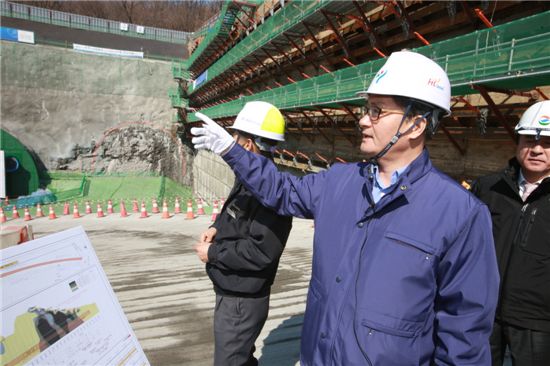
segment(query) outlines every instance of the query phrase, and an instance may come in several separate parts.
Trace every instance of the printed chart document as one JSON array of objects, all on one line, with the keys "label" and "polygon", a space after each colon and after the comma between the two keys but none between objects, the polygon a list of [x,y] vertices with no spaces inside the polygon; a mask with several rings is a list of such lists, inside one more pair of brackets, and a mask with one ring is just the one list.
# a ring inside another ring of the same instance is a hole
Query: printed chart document
[{"label": "printed chart document", "polygon": [[0,316],[1,320],[0,335],[0,366],[31,365],[94,365],[141,366],[149,363],[115,295],[86,234],[82,227],[77,227],[0,251],[0,283],[1,293]]}]

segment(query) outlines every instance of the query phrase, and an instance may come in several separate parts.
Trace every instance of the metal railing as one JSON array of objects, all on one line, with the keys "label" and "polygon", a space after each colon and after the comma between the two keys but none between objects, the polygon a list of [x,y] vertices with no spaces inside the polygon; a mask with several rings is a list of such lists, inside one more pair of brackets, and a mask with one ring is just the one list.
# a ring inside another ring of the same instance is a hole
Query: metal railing
[{"label": "metal railing", "polygon": [[6,1],[0,1],[0,16],[22,19],[73,28],[114,34],[159,41],[180,44],[185,44],[193,37],[193,33],[131,24],[103,19],[68,13],[36,7],[18,3],[13,3]]}]

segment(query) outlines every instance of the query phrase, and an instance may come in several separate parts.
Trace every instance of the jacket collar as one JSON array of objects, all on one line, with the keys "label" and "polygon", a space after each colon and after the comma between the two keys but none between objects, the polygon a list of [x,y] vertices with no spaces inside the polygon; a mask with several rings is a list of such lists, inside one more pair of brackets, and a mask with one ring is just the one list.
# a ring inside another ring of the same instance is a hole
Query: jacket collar
[{"label": "jacket collar", "polygon": [[[425,147],[421,154],[416,159],[412,161],[402,174],[399,177],[397,181],[393,186],[391,191],[378,202],[375,207],[377,211],[381,209],[389,203],[412,189],[415,182],[429,172],[433,168],[428,151]],[[373,170],[371,167],[371,163],[361,163],[360,173],[365,179],[365,184],[363,192],[368,198],[369,202],[373,207],[372,193],[374,178],[371,174]]]},{"label": "jacket collar", "polygon": [[[428,172],[432,169],[432,164],[429,155],[428,151],[425,147],[422,152],[416,159],[412,161],[404,172],[400,175],[400,179],[398,181],[406,177],[410,183],[414,183],[417,180],[422,177]],[[374,170],[370,168],[373,163],[367,162],[365,163],[360,163],[360,173],[367,181],[371,181],[375,178],[369,174]],[[372,188],[371,183],[367,184]]]}]

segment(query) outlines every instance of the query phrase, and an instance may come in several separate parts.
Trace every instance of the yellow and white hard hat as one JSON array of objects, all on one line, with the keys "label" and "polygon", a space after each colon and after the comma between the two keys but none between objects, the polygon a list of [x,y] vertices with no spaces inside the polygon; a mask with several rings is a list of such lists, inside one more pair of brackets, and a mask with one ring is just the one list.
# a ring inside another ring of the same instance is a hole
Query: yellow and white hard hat
[{"label": "yellow and white hard hat", "polygon": [[522,135],[535,135],[537,139],[541,136],[550,136],[550,101],[541,101],[530,106],[524,113],[515,128],[516,133]]},{"label": "yellow and white hard hat", "polygon": [[367,97],[368,94],[399,96],[411,98],[423,102],[428,103],[443,110],[450,115],[450,92],[451,87],[450,82],[446,73],[437,63],[423,55],[412,51],[399,51],[391,54],[383,66],[376,74],[367,90],[358,92],[358,95]]},{"label": "yellow and white hard hat", "polygon": [[268,139],[278,141],[284,141],[285,127],[285,121],[283,116],[279,110],[276,107],[269,103],[261,101],[254,101],[246,103],[246,104],[236,117],[234,124],[230,128]]}]

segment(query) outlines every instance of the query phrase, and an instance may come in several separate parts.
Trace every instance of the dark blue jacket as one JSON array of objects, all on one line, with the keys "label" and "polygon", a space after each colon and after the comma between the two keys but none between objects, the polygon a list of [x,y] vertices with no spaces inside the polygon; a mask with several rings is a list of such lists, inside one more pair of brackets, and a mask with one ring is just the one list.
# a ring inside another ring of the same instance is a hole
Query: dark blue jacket
[{"label": "dark blue jacket", "polygon": [[301,361],[303,365],[477,365],[490,365],[490,352],[488,340],[492,327],[497,300],[499,279],[491,228],[491,220],[487,207],[456,183],[433,167],[426,150],[401,174],[393,190],[376,204],[372,203],[372,182],[367,163],[338,164],[323,172],[299,177],[278,172],[269,161],[248,152],[236,145],[223,157],[240,179],[261,202],[282,214],[315,219],[315,229],[312,270],[301,340]]}]

